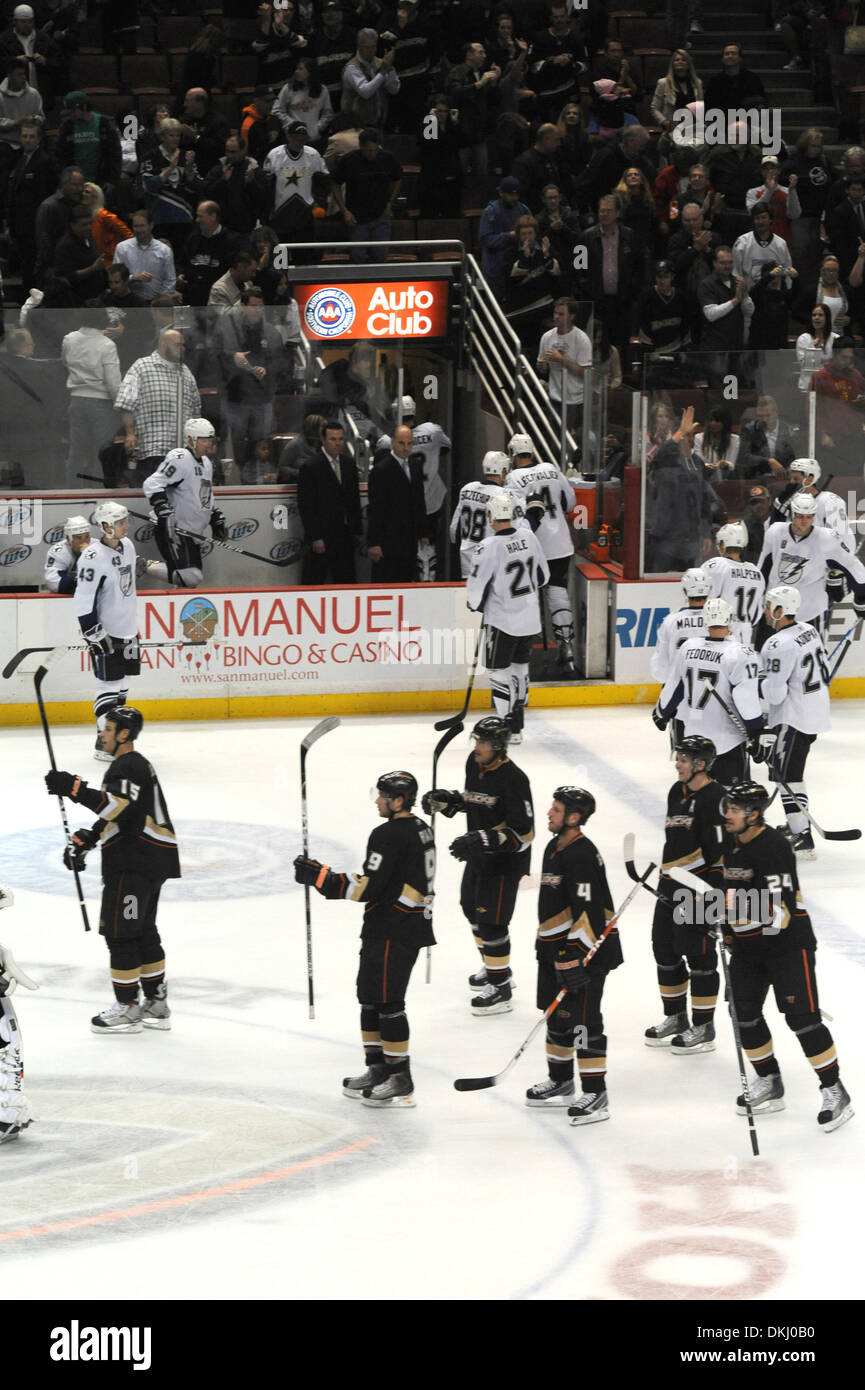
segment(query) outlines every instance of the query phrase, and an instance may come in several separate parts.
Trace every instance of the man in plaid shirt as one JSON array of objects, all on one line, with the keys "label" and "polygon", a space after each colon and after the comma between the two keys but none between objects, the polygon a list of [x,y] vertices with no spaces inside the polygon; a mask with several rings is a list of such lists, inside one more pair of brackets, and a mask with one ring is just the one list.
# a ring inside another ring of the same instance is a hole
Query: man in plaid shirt
[{"label": "man in plaid shirt", "polygon": [[[200,395],[194,378],[188,368],[182,364],[184,344],[182,333],[178,329],[166,328],[160,333],[156,351],[133,362],[123,379],[114,405],[121,412],[125,435],[125,444],[130,457],[130,464],[152,472],[182,437],[183,422],[188,418],[201,416]],[[183,374],[183,398],[179,420],[177,404],[178,370]],[[133,449],[138,465],[131,463]]]}]

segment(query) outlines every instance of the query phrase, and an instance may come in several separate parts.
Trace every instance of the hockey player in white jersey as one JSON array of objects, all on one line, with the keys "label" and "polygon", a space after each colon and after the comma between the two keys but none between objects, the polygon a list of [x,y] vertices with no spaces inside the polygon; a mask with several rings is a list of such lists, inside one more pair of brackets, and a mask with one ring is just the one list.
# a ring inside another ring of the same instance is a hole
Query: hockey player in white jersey
[{"label": "hockey player in white jersey", "polygon": [[79,560],[74,605],[83,635],[88,644],[97,689],[93,708],[97,719],[96,759],[110,762],[110,756],[102,750],[99,735],[111,710],[126,704],[129,676],[140,674],[140,657],[137,634],[136,555],[132,542],[127,539],[128,511],[117,502],[103,502],[93,512],[93,522],[98,538],[83,551]]},{"label": "hockey player in white jersey", "polygon": [[820,627],[830,602],[837,601],[828,590],[830,571],[838,571],[846,580],[854,594],[854,608],[858,616],[865,616],[865,569],[847,544],[827,528],[814,525],[818,499],[809,492],[799,492],[791,498],[792,517],[790,523],[780,522],[766,528],[759,565],[769,590],[781,584],[795,586],[802,596],[798,619]]},{"label": "hockey player in white jersey", "polygon": [[85,516],[76,515],[68,518],[64,525],[64,539],[50,547],[47,553],[44,568],[44,582],[50,592],[64,594],[74,594],[77,578],[77,566],[80,555],[90,542],[91,524]]},{"label": "hockey player in white jersey", "polygon": [[472,570],[477,549],[481,542],[493,534],[488,517],[488,505],[492,495],[504,487],[509,469],[508,455],[500,451],[489,451],[484,455],[481,466],[482,482],[469,482],[461,488],[449,529],[450,540],[455,543],[459,540],[461,573],[462,579],[468,579]]},{"label": "hockey player in white jersey", "polygon": [[709,577],[700,567],[691,567],[682,573],[681,584],[688,605],[667,614],[658,629],[657,643],[650,660],[650,671],[654,680],[664,685],[672,672],[677,651],[686,640],[701,633],[704,628],[703,609],[707,598],[712,594],[712,585]]},{"label": "hockey player in white jersey", "polygon": [[[10,998],[18,983],[33,991],[39,987],[17,964],[10,950],[0,943],[0,1144],[16,1139],[31,1123],[30,1109],[23,1092],[23,1070],[21,1040],[16,1014]],[[0,884],[0,911],[13,905],[14,895],[11,889]]]},{"label": "hockey player in white jersey", "polygon": [[715,538],[719,554],[703,563],[702,569],[709,575],[712,586],[712,596],[725,599],[732,607],[731,633],[746,646],[752,645],[753,631],[761,616],[765,583],[762,573],[754,564],[742,560],[741,555],[748,542],[747,526],[741,520],[720,527]]},{"label": "hockey player in white jersey", "polygon": [[[432,581],[441,578],[438,551],[442,509],[447,497],[447,488],[440,474],[441,453],[451,449],[451,440],[437,423],[429,421],[416,425],[416,404],[411,396],[405,395],[392,403],[391,410],[396,425],[407,424],[412,430],[412,455],[422,462],[425,507],[427,516],[427,544],[419,546],[419,576],[422,581]],[[376,445],[376,453],[391,451],[391,435],[382,435]]]},{"label": "hockey player in white jersey", "polygon": [[196,588],[203,579],[201,549],[204,527],[208,525],[215,540],[227,540],[226,520],[221,510],[213,505],[213,471],[210,455],[215,447],[215,431],[211,422],[203,418],[191,418],[185,423],[186,445],[169,451],[157,470],[144,480],[143,490],[151,505],[156,524],[156,543],[164,562],[151,562],[147,572],[178,587]]},{"label": "hockey player in white jersey", "polygon": [[467,605],[473,611],[483,613],[486,629],[486,664],[489,671],[494,708],[499,717],[506,719],[512,731],[511,743],[521,741],[529,679],[529,658],[533,638],[539,631],[539,591],[549,580],[549,567],[537,538],[528,527],[514,528],[514,499],[506,490],[500,488],[489,497],[488,516],[493,535],[478,547],[466,590]]},{"label": "hockey player in white jersey", "polygon": [[[706,634],[688,639],[678,651],[673,672],[663,688],[652,717],[658,728],[664,729],[675,714],[684,721],[685,737],[697,735],[710,739],[717,751],[712,774],[724,787],[745,779],[747,739],[761,733],[764,723],[758,686],[759,660],[755,652],[730,635],[731,607],[725,599],[707,599],[703,614]],[[712,691],[738,716],[746,731],[742,733]]]},{"label": "hockey player in white jersey", "polygon": [[576,498],[572,485],[555,464],[538,462],[531,438],[523,434],[515,434],[507,446],[511,457],[511,468],[506,485],[532,526],[549,566],[550,576],[546,597],[553,632],[558,644],[558,666],[563,675],[570,677],[577,675],[573,652],[574,633],[573,614],[568,588],[568,577],[574,551],[573,535],[568,515],[575,508]]},{"label": "hockey player in white jersey", "polygon": [[781,797],[794,850],[805,858],[816,858],[807,810],[808,799],[804,778],[804,769],[810,749],[817,735],[830,729],[829,672],[825,649],[820,634],[812,624],[797,621],[801,595],[795,587],[781,584],[766,594],[765,617],[774,632],[761,651],[762,676],[760,682],[763,699],[768,704],[767,725],[752,749],[752,760],[768,763],[771,781],[786,783],[793,795],[781,788]]},{"label": "hockey player in white jersey", "polygon": [[788,468],[789,485],[773,502],[769,520],[770,524],[780,521],[791,521],[791,499],[799,492],[807,492],[818,500],[813,524],[831,529],[839,539],[844,541],[853,549],[853,538],[843,498],[827,489],[819,490],[818,485],[823,472],[817,459],[802,457],[793,460]]}]

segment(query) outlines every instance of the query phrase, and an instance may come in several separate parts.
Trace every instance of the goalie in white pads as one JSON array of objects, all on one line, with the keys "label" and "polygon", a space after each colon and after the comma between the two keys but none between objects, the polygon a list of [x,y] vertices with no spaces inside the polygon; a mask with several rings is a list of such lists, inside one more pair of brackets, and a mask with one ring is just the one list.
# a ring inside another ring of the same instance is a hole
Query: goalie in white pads
[{"label": "goalie in white pads", "polygon": [[81,553],[78,565],[74,604],[83,635],[87,642],[97,687],[94,705],[97,727],[95,758],[111,760],[101,747],[100,734],[110,711],[127,703],[129,677],[140,674],[140,656],[137,633],[136,551],[127,537],[128,511],[117,502],[103,502],[95,509],[92,520],[99,537]]},{"label": "goalie in white pads", "polygon": [[504,486],[509,469],[508,455],[500,451],[489,451],[484,455],[481,466],[482,482],[468,482],[461,488],[450,526],[449,532],[451,541],[460,544],[461,577],[466,580],[470,576],[477,550],[481,542],[493,535],[488,516],[488,506],[490,497]]},{"label": "goalie in white pads", "polygon": [[514,526],[514,498],[503,489],[492,494],[488,504],[488,518],[494,534],[478,547],[473,568],[466,587],[467,606],[473,611],[483,613],[486,625],[486,666],[490,673],[493,704],[497,714],[507,722],[512,732],[511,743],[521,741],[529,681],[529,662],[532,640],[539,630],[539,592],[549,579],[549,569],[538,539],[528,528],[516,530]]},{"label": "goalie in white pads", "polygon": [[[731,608],[725,599],[709,599],[704,607],[704,623],[708,634],[690,639],[679,649],[673,673],[664,686],[653,714],[655,725],[663,730],[675,714],[683,721],[685,737],[699,735],[713,742],[717,753],[712,770],[715,779],[725,787],[744,778],[748,737],[761,733],[764,723],[758,688],[759,663],[757,654],[730,635]],[[740,730],[714,696],[713,691],[737,714],[746,732]]]},{"label": "goalie in white pads", "polygon": [[771,781],[786,783],[794,797],[781,788],[781,797],[794,850],[808,859],[816,857],[807,811],[808,799],[804,778],[805,763],[816,736],[830,729],[829,670],[821,635],[814,626],[797,620],[801,597],[795,587],[783,585],[770,590],[766,596],[765,617],[774,632],[762,649],[761,693],[768,705],[767,726],[750,753],[754,762],[768,762]]},{"label": "goalie in white pads", "polygon": [[526,434],[515,434],[507,446],[511,457],[511,471],[505,485],[534,531],[549,567],[550,576],[546,597],[553,633],[558,644],[558,665],[563,675],[570,677],[577,675],[573,652],[574,632],[573,613],[568,587],[568,578],[574,552],[574,539],[568,516],[576,504],[576,496],[572,485],[556,465],[537,461],[533,443]]},{"label": "goalie in white pads", "polygon": [[765,582],[762,573],[754,564],[742,560],[741,555],[748,542],[748,528],[742,520],[719,527],[715,540],[719,554],[703,563],[702,569],[709,575],[712,586],[712,597],[725,599],[732,608],[731,633],[746,646],[752,645],[753,631],[761,616]]},{"label": "goalie in white pads", "polygon": [[[39,987],[17,964],[10,950],[0,943],[0,1143],[11,1141],[31,1124],[31,1116],[28,1103],[23,1093],[23,1068],[20,1032],[15,1011],[10,997],[19,983],[33,991]],[[13,905],[14,897],[12,890],[0,884],[0,911]]]},{"label": "goalie in white pads", "polygon": [[169,451],[157,470],[143,481],[143,490],[151,505],[156,523],[155,540],[164,562],[149,562],[148,574],[179,587],[196,589],[203,579],[201,546],[204,528],[209,525],[215,540],[227,540],[226,519],[221,510],[213,505],[213,471],[210,455],[215,447],[215,431],[211,422],[203,418],[192,418],[186,421],[186,446]]},{"label": "goalie in white pads", "polygon": [[44,568],[44,582],[50,592],[64,594],[74,594],[77,580],[77,567],[79,558],[84,549],[90,544],[91,525],[87,518],[79,515],[69,517],[63,527],[64,539],[50,547],[47,553]]},{"label": "goalie in white pads", "polygon": [[759,564],[769,590],[782,584],[796,587],[802,596],[798,619],[820,627],[828,606],[844,598],[844,576],[854,594],[854,608],[858,616],[865,616],[865,569],[845,541],[839,539],[833,531],[815,524],[818,503],[816,497],[807,492],[800,492],[791,497],[791,523],[779,522],[766,529]]}]

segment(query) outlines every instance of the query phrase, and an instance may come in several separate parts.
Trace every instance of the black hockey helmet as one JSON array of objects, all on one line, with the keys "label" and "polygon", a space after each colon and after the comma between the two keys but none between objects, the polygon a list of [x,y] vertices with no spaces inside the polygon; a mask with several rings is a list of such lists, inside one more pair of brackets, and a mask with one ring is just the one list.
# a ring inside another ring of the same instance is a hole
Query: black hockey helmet
[{"label": "black hockey helmet", "polygon": [[726,811],[728,807],[732,805],[744,808],[748,812],[757,811],[761,820],[770,798],[770,793],[766,787],[756,781],[742,781],[734,784],[728,789],[722,803],[722,811]]},{"label": "black hockey helmet", "polygon": [[141,732],[143,725],[143,717],[139,710],[126,705],[110,709],[106,715],[106,719],[113,722],[117,733],[124,729],[128,730],[130,735],[130,742],[135,742]]},{"label": "black hockey helmet", "polygon": [[701,736],[694,735],[681,738],[675,745],[675,752],[691,758],[692,764],[696,758],[705,762],[705,771],[708,773],[714,763],[717,756],[717,751],[715,745],[710,739]]},{"label": "black hockey helmet", "polygon": [[394,771],[380,775],[376,783],[377,791],[389,801],[398,796],[403,796],[403,810],[410,810],[416,801],[418,793],[418,783],[412,774],[406,771]]},{"label": "black hockey helmet", "polygon": [[563,805],[567,813],[580,812],[580,824],[584,825],[596,808],[595,798],[586,789],[569,785],[556,787],[553,793],[553,799]]},{"label": "black hockey helmet", "polygon": [[490,743],[492,747],[504,751],[507,747],[512,731],[509,723],[499,716],[491,715],[483,718],[476,723],[471,733],[471,737],[476,740],[482,740]]}]

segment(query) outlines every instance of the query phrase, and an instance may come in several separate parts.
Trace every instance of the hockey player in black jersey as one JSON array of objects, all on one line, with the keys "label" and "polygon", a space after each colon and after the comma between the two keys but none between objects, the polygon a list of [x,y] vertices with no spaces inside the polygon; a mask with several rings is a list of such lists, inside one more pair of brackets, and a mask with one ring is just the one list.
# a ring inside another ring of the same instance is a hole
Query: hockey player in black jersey
[{"label": "hockey player in black jersey", "polygon": [[432,829],[411,811],[419,791],[415,778],[406,771],[384,773],[376,782],[376,808],[385,823],[376,827],[370,835],[361,875],[337,872],[316,860],[299,855],[294,860],[296,882],[313,886],[326,898],[365,902],[357,988],[362,1039],[367,1070],[359,1076],[343,1078],[343,1095],[375,1108],[413,1107],[415,1102],[409,1055],[409,1026],[404,998],[419,949],[434,944],[432,919],[435,849]]},{"label": "hockey player in black jersey", "polygon": [[423,810],[428,814],[439,811],[450,818],[463,810],[467,816],[467,833],[456,838],[449,847],[452,855],[466,864],[461,885],[461,908],[472,928],[482,962],[481,970],[469,977],[470,987],[477,992],[471,1003],[472,1016],[485,1017],[513,1010],[509,928],[520,878],[530,872],[530,846],[534,835],[532,799],[528,777],[508,758],[509,722],[497,716],[481,718],[472,731],[476,750],[467,758],[465,788],[461,791],[434,789],[423,796]]},{"label": "hockey player in black jersey", "polygon": [[[606,975],[624,960],[617,928],[613,928],[587,967],[583,962],[614,913],[604,863],[593,842],[585,836],[582,829],[596,807],[594,796],[580,787],[562,786],[555,789],[547,823],[553,836],[544,853],[538,904],[539,925],[535,948],[538,961],[537,1006],[545,1012],[563,987],[569,991],[548,1019],[546,1047],[549,1076],[526,1091],[527,1106],[567,1106],[571,1124],[586,1125],[610,1118],[606,1087],[606,1043],[601,1006]],[[574,1101],[574,1058],[575,1044],[582,1094]]]},{"label": "hockey player in black jersey", "polygon": [[[732,946],[731,986],[743,1047],[758,1076],[749,1088],[753,1112],[784,1110],[784,1089],[763,1007],[771,986],[778,1007],[816,1073],[820,1089],[819,1126],[832,1132],[855,1114],[842,1081],[832,1037],[821,1016],[815,968],[816,941],[810,918],[802,903],[794,851],[782,833],[764,823],[763,815],[770,793],[757,782],[738,783],[728,791],[722,806],[732,845],[723,855],[723,880],[727,905],[725,938]],[[747,1114],[744,1096],[737,1098],[738,1113]]]},{"label": "hockey player in black jersey", "polygon": [[[677,1056],[715,1051],[714,1014],[719,986],[717,950],[711,931],[704,928],[691,891],[675,884],[668,874],[672,867],[686,868],[716,888],[721,883],[721,858],[727,838],[720,807],[725,788],[710,776],[716,753],[714,743],[700,736],[689,736],[678,741],[675,749],[677,780],[668,792],[664,847],[652,933],[652,944],[664,1014],[664,1021],[645,1030],[645,1045],[653,1047],[669,1046]],[[692,1018],[689,1026],[687,1002],[690,981]]]},{"label": "hockey player in black jersey", "polygon": [[[166,1031],[170,1030],[170,1011],[167,1004],[164,952],[156,921],[159,897],[164,881],[181,875],[176,837],[154,768],[133,746],[144,724],[140,711],[126,705],[111,710],[100,736],[103,748],[111,758],[100,789],[90,787],[80,776],[64,771],[50,771],[44,780],[50,794],[65,797],[97,815],[94,827],[77,831],[63,857],[66,868],[85,868],[85,857],[97,844],[101,845],[103,890],[99,930],[107,941],[115,1002],[90,1022],[95,1034],[140,1033],[144,1027]],[[138,1003],[140,983],[144,1002]]]}]

